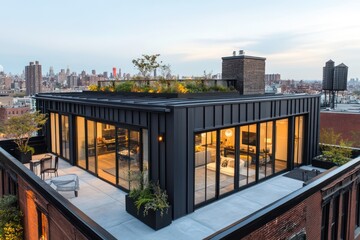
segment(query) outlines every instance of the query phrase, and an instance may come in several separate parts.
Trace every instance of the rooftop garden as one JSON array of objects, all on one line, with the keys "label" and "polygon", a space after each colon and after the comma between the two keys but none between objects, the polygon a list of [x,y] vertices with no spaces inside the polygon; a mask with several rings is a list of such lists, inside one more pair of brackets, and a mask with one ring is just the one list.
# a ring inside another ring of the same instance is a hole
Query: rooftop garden
[{"label": "rooftop garden", "polygon": [[155,93],[193,93],[216,92],[236,92],[235,88],[230,88],[212,83],[210,83],[206,80],[186,80],[182,81],[172,80],[123,80],[119,81],[107,81],[105,85],[97,84],[99,85],[90,85],[88,89],[91,91],[118,92],[132,92]]},{"label": "rooftop garden", "polygon": [[[140,73],[131,80],[119,80],[101,81],[96,85],[90,85],[88,89],[91,91],[118,92],[159,93],[179,93],[183,94],[187,93],[222,92],[237,92],[233,87],[227,87],[224,81],[220,81],[208,79],[205,70],[203,79],[193,80],[192,79],[186,80],[174,80],[171,74],[170,65],[166,65],[156,59],[161,55],[157,54],[152,55],[142,55],[142,58],[139,58],[132,60],[133,65]],[[161,70],[161,76],[156,75],[157,70]]]}]

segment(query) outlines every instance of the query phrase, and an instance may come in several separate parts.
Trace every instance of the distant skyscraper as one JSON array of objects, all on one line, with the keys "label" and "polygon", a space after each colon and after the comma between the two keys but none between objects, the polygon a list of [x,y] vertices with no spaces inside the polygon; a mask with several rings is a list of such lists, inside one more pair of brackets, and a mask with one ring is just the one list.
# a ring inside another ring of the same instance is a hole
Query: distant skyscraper
[{"label": "distant skyscraper", "polygon": [[70,69],[68,65],[66,71],[66,76],[70,76],[71,72],[70,74]]},{"label": "distant skyscraper", "polygon": [[281,79],[281,75],[279,74],[265,74],[265,81],[280,81]]},{"label": "distant skyscraper", "polygon": [[49,70],[49,75],[50,77],[54,77],[55,73],[54,75],[54,70],[52,66],[51,66]]},{"label": "distant skyscraper", "polygon": [[92,75],[96,75],[96,70],[92,70]]},{"label": "distant skyscraper", "polygon": [[35,65],[34,62],[30,62],[28,67],[27,65],[25,68],[25,72],[26,88],[26,95],[33,95],[41,92],[42,71],[42,68],[38,61],[35,61]]},{"label": "distant skyscraper", "polygon": [[115,78],[117,77],[117,71],[116,67],[113,67],[113,74],[112,72],[113,78]]}]

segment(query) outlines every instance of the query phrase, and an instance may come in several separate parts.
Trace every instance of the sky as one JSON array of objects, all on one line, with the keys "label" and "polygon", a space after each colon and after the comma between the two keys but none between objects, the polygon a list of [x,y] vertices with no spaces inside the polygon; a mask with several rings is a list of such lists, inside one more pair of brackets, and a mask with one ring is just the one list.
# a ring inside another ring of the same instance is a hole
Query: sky
[{"label": "sky", "polygon": [[204,72],[216,74],[221,72],[222,57],[231,56],[233,51],[245,50],[245,55],[266,57],[266,73],[280,73],[283,79],[308,80],[322,80],[322,68],[330,58],[337,64],[343,63],[349,67],[348,78],[360,77],[360,0],[304,0],[300,1],[290,0],[191,0],[142,0],[106,0],[102,1],[86,0],[64,0],[60,1],[38,0],[27,1],[13,0],[0,0],[0,67],[7,73],[20,74],[29,62],[38,60],[43,67],[43,75],[49,71],[51,65],[56,73],[68,67],[78,73],[84,70],[89,73],[93,69],[100,73],[106,71],[111,72],[112,67],[121,68],[122,73],[138,73],[131,61],[145,54],[160,54],[159,60],[171,66],[172,73],[181,76],[201,76]]}]

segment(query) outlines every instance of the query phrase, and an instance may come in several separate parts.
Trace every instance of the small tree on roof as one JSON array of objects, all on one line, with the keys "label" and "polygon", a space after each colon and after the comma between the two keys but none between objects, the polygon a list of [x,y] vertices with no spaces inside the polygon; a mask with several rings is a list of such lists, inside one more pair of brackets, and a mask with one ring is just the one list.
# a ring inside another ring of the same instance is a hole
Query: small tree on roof
[{"label": "small tree on roof", "polygon": [[144,54],[142,55],[143,57],[141,58],[133,59],[132,62],[134,65],[139,71],[144,78],[145,78],[152,72],[154,72],[154,77],[156,77],[155,74],[155,70],[163,67],[162,62],[163,61],[158,62],[157,59],[160,55],[161,54],[157,54],[149,55]]},{"label": "small tree on roof", "polygon": [[18,116],[14,116],[9,119],[3,124],[0,127],[0,132],[4,134],[7,138],[12,139],[16,144],[19,151],[25,153],[25,154],[30,151],[34,154],[34,149],[28,146],[29,140],[33,133],[41,129],[42,126],[46,123],[47,119],[46,114],[43,114],[38,111],[32,113],[28,112],[22,115]]}]

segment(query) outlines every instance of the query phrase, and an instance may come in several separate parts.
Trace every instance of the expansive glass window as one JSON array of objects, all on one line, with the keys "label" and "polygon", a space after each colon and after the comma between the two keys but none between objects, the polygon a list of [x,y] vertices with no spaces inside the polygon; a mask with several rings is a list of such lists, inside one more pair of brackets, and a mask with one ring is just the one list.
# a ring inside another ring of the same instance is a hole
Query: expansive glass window
[{"label": "expansive glass window", "polygon": [[240,129],[240,133],[239,154],[240,152],[239,161],[239,166],[240,170],[239,175],[239,185],[240,187],[256,181],[256,163],[257,141],[258,143],[257,136],[257,127],[255,123],[251,125],[241,126]]},{"label": "expansive glass window", "polygon": [[88,164],[87,169],[92,172],[95,173],[96,171],[96,125],[94,121],[87,120],[87,148],[88,154],[87,152],[88,158]]},{"label": "expansive glass window", "polygon": [[304,117],[302,116],[297,116],[299,117],[295,117],[295,124],[294,143],[294,165],[295,167],[300,166],[303,162],[303,156],[304,136]]},{"label": "expansive glass window", "polygon": [[212,131],[195,135],[195,197],[194,201],[195,205],[197,205],[215,198],[216,194],[216,172],[218,165],[216,158],[216,148],[217,136],[216,131]]},{"label": "expansive glass window", "polygon": [[[199,206],[208,201],[257,181],[288,169],[291,165],[289,161],[289,119],[280,119],[265,122],[223,129],[195,134],[194,163],[195,169],[194,200],[195,206]],[[294,140],[296,145],[294,154],[296,165],[302,164],[304,134],[304,116],[295,117]]]},{"label": "expansive glass window", "polygon": [[118,184],[124,188],[128,190],[138,186],[141,183],[142,175],[143,174],[147,176],[147,172],[142,174],[142,171],[140,161],[141,153],[140,148],[141,144],[140,139],[140,131],[131,130],[124,128],[117,128],[118,157]]},{"label": "expansive glass window", "polygon": [[265,122],[260,124],[260,128],[259,155],[259,179],[269,176],[274,173],[273,172],[274,168],[273,167],[274,163],[273,158],[274,158],[273,153],[273,123],[274,122],[270,121],[269,122]]},{"label": "expansive glass window", "polygon": [[145,128],[141,131],[117,127],[114,125],[88,120],[82,117],[76,117],[76,147],[77,165],[95,174],[105,180],[129,190],[139,185],[142,179],[144,182],[148,181],[149,175],[149,153],[148,132]]},{"label": "expansive glass window", "polygon": [[61,115],[61,138],[62,150],[62,154],[63,158],[68,159],[70,158],[70,154],[69,135],[70,135],[69,128],[69,117],[65,115]]},{"label": "expansive glass window", "polygon": [[219,185],[219,189],[220,195],[234,190],[235,163],[235,128],[227,128],[229,129],[224,129],[220,131],[220,163],[219,170],[220,168]]},{"label": "expansive glass window", "polygon": [[97,143],[96,141],[97,156],[98,176],[114,184],[116,183],[116,156],[115,152],[116,147],[116,143],[115,126],[98,122],[97,125]]},{"label": "expansive glass window", "polygon": [[85,122],[85,118],[81,117],[76,117],[76,123],[77,127],[76,128],[77,152],[77,165],[85,169],[86,169],[86,143],[85,138],[86,140],[85,131],[86,133]]},{"label": "expansive glass window", "polygon": [[276,123],[276,131],[275,136],[276,140],[275,147],[275,172],[279,172],[284,170],[287,169],[288,151],[288,119],[283,119],[281,120],[277,120]]},{"label": "expansive glass window", "polygon": [[55,113],[50,113],[51,134],[51,149],[53,153],[60,155],[60,145],[59,126],[59,114]]}]

